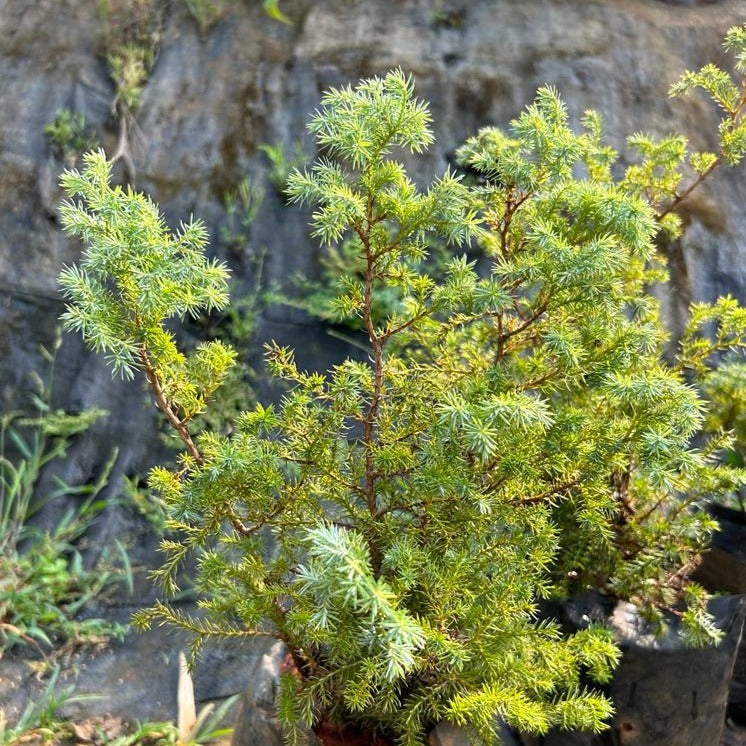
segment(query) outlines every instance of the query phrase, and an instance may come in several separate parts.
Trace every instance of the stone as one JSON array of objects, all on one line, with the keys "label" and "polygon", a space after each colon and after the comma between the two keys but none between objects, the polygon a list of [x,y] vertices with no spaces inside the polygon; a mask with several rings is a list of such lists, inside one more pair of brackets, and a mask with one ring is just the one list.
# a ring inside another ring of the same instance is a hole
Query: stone
[{"label": "stone", "polygon": [[[178,656],[180,651],[188,649],[189,638],[183,634],[158,626],[144,632],[130,631],[124,641],[76,651],[65,659],[58,683],[57,694],[69,689],[76,697],[61,704],[58,715],[80,722],[88,718],[114,714],[122,720],[132,724],[138,721],[175,721],[177,717]],[[264,661],[272,650],[263,638],[240,644],[230,641],[208,643],[197,661],[192,675],[197,713],[208,703],[219,702],[237,694],[255,690],[261,684]],[[33,673],[18,651],[13,651],[0,661],[0,707],[9,722],[14,722],[30,701],[38,702],[47,682]],[[127,607],[110,608],[105,618],[126,622],[130,611]],[[181,611],[196,611],[188,605],[182,605]],[[96,613],[102,615],[104,610],[98,609]]]},{"label": "stone", "polygon": [[[250,675],[251,684],[241,697],[232,739],[231,746],[283,746],[282,730],[277,719],[275,707],[279,687],[280,673],[288,653],[282,642],[275,642],[256,664]],[[320,746],[320,742],[312,734],[308,734],[308,746]]]}]

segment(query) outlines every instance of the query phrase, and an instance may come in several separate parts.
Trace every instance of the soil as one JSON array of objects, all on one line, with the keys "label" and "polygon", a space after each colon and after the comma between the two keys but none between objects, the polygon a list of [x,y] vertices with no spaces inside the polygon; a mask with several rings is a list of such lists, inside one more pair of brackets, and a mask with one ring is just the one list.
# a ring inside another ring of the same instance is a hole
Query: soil
[{"label": "soil", "polygon": [[346,726],[340,726],[333,723],[323,722],[314,728],[314,732],[324,746],[394,746],[394,742],[390,740]]}]

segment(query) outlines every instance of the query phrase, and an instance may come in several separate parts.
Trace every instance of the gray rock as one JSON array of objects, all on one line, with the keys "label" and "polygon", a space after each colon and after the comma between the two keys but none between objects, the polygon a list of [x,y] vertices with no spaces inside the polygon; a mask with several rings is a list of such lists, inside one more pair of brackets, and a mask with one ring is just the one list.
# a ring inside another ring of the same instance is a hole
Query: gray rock
[{"label": "gray rock", "polygon": [[[169,629],[155,627],[145,632],[131,631],[123,642],[116,642],[96,650],[78,651],[65,661],[58,683],[57,694],[68,688],[78,695],[91,697],[64,703],[59,712],[61,716],[75,719],[113,714],[130,723],[138,721],[176,721],[177,715],[178,653],[187,649],[189,640],[186,636]],[[263,662],[271,648],[264,640],[255,640],[241,645],[229,641],[218,644],[208,644],[196,664],[193,676],[195,699],[198,712],[204,704],[225,699],[260,685]],[[29,701],[37,701],[47,682],[34,675],[18,654],[12,654],[3,659],[0,665],[0,706],[9,722],[14,722]],[[118,607],[109,610],[106,616],[124,622],[128,620],[130,608]]]},{"label": "gray rock", "polygon": [[[282,665],[288,651],[281,642],[276,642],[257,662],[250,676],[251,684],[241,698],[232,740],[232,746],[283,746],[282,730],[277,720],[275,707],[279,686],[279,678]],[[312,733],[306,734],[308,746],[320,746],[320,743]]]}]

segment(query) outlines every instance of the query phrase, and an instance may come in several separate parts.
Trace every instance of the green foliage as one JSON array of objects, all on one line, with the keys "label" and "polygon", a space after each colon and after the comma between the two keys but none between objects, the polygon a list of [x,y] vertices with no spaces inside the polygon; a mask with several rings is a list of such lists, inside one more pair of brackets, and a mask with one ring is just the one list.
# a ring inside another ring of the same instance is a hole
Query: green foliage
[{"label": "green foliage", "polygon": [[263,7],[268,16],[279,22],[287,24],[291,24],[292,22],[280,9],[278,0],[263,0]]},{"label": "green foliage", "polygon": [[204,34],[210,27],[214,23],[221,17],[224,11],[221,3],[214,0],[184,0],[187,9],[198,25],[200,32]]},{"label": "green foliage", "polygon": [[[296,284],[302,291],[300,298],[282,296],[280,300],[285,304],[301,308],[310,314],[328,323],[339,324],[358,330],[363,329],[363,320],[358,316],[350,316],[338,305],[339,292],[351,284],[360,283],[365,277],[365,258],[360,252],[359,240],[349,237],[338,244],[329,246],[320,259],[321,279],[315,282],[302,277],[296,277]],[[403,299],[401,289],[376,280],[372,297],[372,317],[374,324],[378,325],[400,310]],[[433,239],[428,249],[428,256],[419,269],[437,281],[442,281],[451,257],[451,252],[444,241]],[[340,336],[353,344],[357,344],[355,339]]]},{"label": "green foliage", "polygon": [[[746,99],[743,76],[746,51],[746,37],[743,27],[733,27],[726,34],[724,48],[735,56],[734,68],[738,75],[736,83],[730,74],[713,64],[707,64],[697,72],[686,71],[670,90],[669,95],[677,98],[697,88],[703,89],[724,112],[718,128],[719,152],[688,152],[686,139],[677,135],[659,141],[641,134],[633,135],[628,144],[643,156],[641,166],[632,166],[627,175],[628,186],[632,186],[638,178],[640,169],[648,172],[647,186],[643,187],[647,198],[655,209],[662,228],[673,238],[681,234],[681,221],[672,211],[719,165],[737,166],[746,154],[746,120],[744,114]],[[690,170],[695,175],[685,186],[685,164],[688,160]]]},{"label": "green foliage", "polygon": [[[340,291],[344,286],[362,281],[365,271],[365,259],[360,252],[359,240],[347,239],[336,245],[330,246],[321,258],[321,281],[315,282],[302,277],[297,278],[297,283],[302,291],[301,299],[285,299],[286,303],[300,307],[313,316],[331,323],[342,323],[355,329],[361,329],[363,322],[359,317],[340,316],[337,300]],[[376,324],[381,323],[395,311],[401,302],[401,295],[395,287],[388,287],[378,282],[373,300],[372,316]]]},{"label": "green foliage", "polygon": [[140,106],[142,93],[152,64],[152,52],[148,48],[131,43],[127,43],[118,46],[107,54],[107,61],[116,89],[116,99],[128,112],[136,112]]},{"label": "green foliage", "polygon": [[139,108],[144,87],[155,59],[160,36],[161,21],[159,5],[155,0],[99,0],[99,15],[101,20],[105,57],[115,88],[115,97],[113,108],[120,118],[133,115]]},{"label": "green foliage", "polygon": [[[355,719],[369,727],[398,734],[403,743],[420,743],[428,728],[444,717],[465,718],[480,737],[491,742],[494,713],[503,713],[508,721],[541,733],[553,724],[599,726],[611,707],[600,694],[580,687],[580,671],[587,666],[599,680],[606,680],[618,654],[605,631],[593,630],[565,639],[554,625],[533,622],[536,597],[548,591],[546,571],[558,547],[548,504],[519,505],[493,494],[486,449],[472,447],[482,436],[454,437],[453,407],[464,397],[485,417],[485,428],[506,417],[523,439],[550,426],[545,406],[529,397],[493,396],[481,384],[482,370],[461,370],[457,355],[446,366],[429,340],[436,327],[450,334],[438,317],[461,311],[465,287],[477,277],[463,259],[452,260],[441,287],[415,269],[433,236],[455,243],[466,241],[477,230],[468,190],[449,172],[419,192],[389,153],[397,145],[418,153],[432,140],[426,106],[413,98],[411,82],[399,73],[327,94],[311,126],[336,162],[324,161],[290,179],[292,197],[316,203],[315,232],[328,243],[352,231],[367,259],[363,282],[351,284],[338,303],[348,316],[360,316],[371,340],[372,365],[345,362],[325,376],[298,371],[288,350],[270,347],[267,360],[273,373],[292,385],[281,409],[258,407],[242,416],[231,439],[205,433],[197,440],[197,455],[182,476],[157,468],[150,480],[171,509],[171,526],[183,532],[163,545],[172,556],[158,574],[170,591],[176,590],[173,574],[190,547],[201,547],[197,585],[204,594],[205,619],[190,619],[161,604],[138,619],[159,618],[195,632],[195,646],[211,635],[273,635],[286,641],[300,674],[286,680],[280,714],[291,736],[296,725],[330,717]],[[85,174],[65,177],[68,188],[93,183],[86,214],[90,223],[88,263],[108,241],[116,210],[97,210],[91,199],[107,192],[102,161],[90,157]],[[374,281],[398,287],[403,299],[397,310],[377,327],[372,316]],[[82,294],[67,279],[62,277],[72,304],[67,318],[79,317]],[[65,225],[78,233],[83,214],[64,209]],[[459,715],[462,700],[469,702],[467,715]]]},{"label": "green foliage", "polygon": [[742,359],[745,345],[746,311],[729,295],[712,303],[697,303],[692,305],[691,314],[681,340],[678,364],[696,384],[707,404],[703,430],[710,438],[709,451],[718,455],[724,465],[720,472],[731,471],[736,489],[730,494],[721,493],[718,501],[728,503],[732,497],[743,511],[746,458],[746,365]]},{"label": "green foliage", "polygon": [[[703,395],[707,402],[707,413],[704,429],[711,437],[713,443],[719,445],[719,455],[725,465],[739,473],[746,467],[746,365],[741,357],[730,356],[719,366],[709,371],[703,378],[700,385]],[[730,496],[742,511],[746,511],[746,497],[743,478],[738,489]],[[729,495],[720,501],[727,503]]]},{"label": "green foliage", "polygon": [[166,533],[167,508],[163,500],[142,484],[140,479],[136,477],[124,477],[123,482],[122,496],[125,504],[133,505],[158,536],[162,536]]},{"label": "green foliage", "polygon": [[177,724],[170,722],[149,722],[138,724],[132,728],[127,728],[128,732],[122,733],[111,738],[102,738],[100,742],[101,746],[201,746],[215,742],[224,743],[224,739],[232,734],[232,728],[227,728],[222,725],[230,708],[236,703],[239,695],[235,695],[226,699],[216,709],[213,704],[208,704],[200,713],[194,725],[185,736],[181,734]]},{"label": "green foliage", "polygon": [[225,194],[223,199],[226,216],[226,220],[221,226],[220,233],[223,240],[227,245],[235,250],[245,251],[249,244],[249,237],[250,229],[261,207],[264,197],[263,191],[260,186],[255,185],[249,177],[245,177],[238,185],[236,189]]},{"label": "green foliage", "polygon": [[96,138],[91,134],[86,126],[84,114],[76,114],[69,109],[65,108],[58,112],[54,120],[44,128],[44,132],[56,154],[64,160],[66,164],[73,165],[83,153],[96,147],[97,143]]},{"label": "green foliage", "polygon": [[283,144],[279,142],[273,145],[267,144],[262,144],[258,147],[266,156],[270,163],[269,178],[280,196],[285,194],[289,177],[292,172],[308,163],[309,158],[304,151],[301,143],[297,141],[294,145],[292,158],[287,156]]},{"label": "green foliage", "polygon": [[[480,174],[481,184],[469,189],[449,170],[422,192],[409,178],[396,152],[422,153],[433,140],[427,106],[414,97],[411,79],[398,71],[326,93],[309,127],[325,157],[287,179],[290,199],[314,207],[312,236],[360,263],[343,281],[334,306],[338,318],[357,321],[367,337],[368,362],[345,361],[324,374],[299,370],[290,350],[270,344],[266,355],[270,373],[288,385],[279,407],[258,405],[240,416],[230,437],[205,432],[194,441],[171,419],[189,452],[178,472],[154,468],[150,481],[168,507],[174,537],[163,541],[167,562],[155,574],[169,594],[177,591],[176,574],[190,551],[198,552],[197,582],[204,614],[192,619],[161,602],[136,620],[166,622],[194,633],[193,654],[209,636],[273,636],[287,643],[295,668],[284,676],[277,709],[289,743],[302,740],[302,728],[328,720],[350,721],[409,746],[424,743],[429,728],[444,718],[463,725],[477,743],[496,743],[495,715],[523,730],[542,734],[552,727],[602,730],[612,710],[608,699],[587,684],[608,682],[619,654],[608,631],[595,626],[567,636],[552,622],[536,622],[537,600],[591,587],[638,603],[654,626],[672,609],[680,614],[690,644],[706,644],[721,636],[706,612],[706,594],[685,579],[715,526],[699,505],[743,482],[740,471],[715,464],[722,437],[692,445],[703,429],[704,403],[692,383],[708,377],[722,348],[742,344],[744,315],[729,298],[695,310],[674,364],[662,356],[667,337],[648,286],[667,276],[654,242],[671,211],[707,173],[708,158],[699,158],[700,175],[687,190],[673,194],[685,147],[682,138],[632,138],[642,160],[615,180],[615,152],[603,143],[600,115],[587,111],[579,134],[572,131],[557,92],[546,87],[506,131],[487,127],[458,151],[461,161]],[[158,214],[144,198],[110,189],[104,159],[90,155],[84,173],[67,173],[64,187],[85,201],[63,209],[65,227],[88,244],[83,268],[64,271],[68,326],[80,329],[94,348],[116,349],[119,329],[109,319],[131,318],[124,273],[137,273],[138,307],[158,307],[154,332],[146,334],[130,320],[121,328],[138,330],[137,345],[143,360],[178,354],[160,324],[171,296],[159,300],[161,262],[129,262],[154,241],[141,239],[144,216]],[[466,245],[475,239],[492,262],[485,275],[463,256],[451,259],[437,280],[423,266],[433,244]],[[199,255],[202,241],[192,241],[189,267],[198,269],[179,288],[206,281],[214,295],[194,290],[204,306],[217,306],[218,268]],[[191,382],[192,370],[184,366],[180,386],[167,386],[145,366],[148,380],[168,417],[171,398]],[[175,267],[190,227],[171,237],[159,221],[156,242]],[[378,297],[391,290],[399,300],[383,311]]]},{"label": "green foliage", "polygon": [[[461,160],[482,174],[486,185],[479,190],[488,231],[482,237],[483,248],[495,261],[491,278],[468,277],[469,298],[493,294],[488,314],[478,305],[459,320],[458,357],[481,362],[488,385],[502,396],[529,395],[549,411],[550,427],[528,439],[490,426],[484,415],[459,402],[457,424],[477,456],[492,459],[492,476],[504,494],[520,501],[547,500],[563,539],[553,571],[557,587],[568,592],[590,585],[641,604],[651,620],[660,620],[660,610],[673,607],[687,594],[684,574],[705,547],[714,523],[698,506],[705,497],[731,490],[744,479],[740,473],[712,465],[712,448],[694,449],[689,443],[702,424],[703,403],[682,376],[681,369],[709,370],[718,351],[742,343],[746,316],[732,298],[694,307],[676,367],[667,365],[662,356],[665,337],[655,300],[645,292],[645,285],[663,275],[652,244],[657,228],[651,208],[669,187],[683,152],[683,139],[675,136],[656,144],[638,135],[634,138],[645,160],[615,184],[610,173],[614,154],[601,144],[598,114],[586,113],[584,134],[576,135],[569,129],[563,105],[554,91],[545,87],[507,133],[491,128],[483,131],[460,151]],[[687,633],[701,643],[713,627],[705,623]],[[697,614],[684,613],[685,625],[702,618],[699,604]],[[711,339],[704,327],[717,321],[717,333]],[[583,164],[592,180],[579,175]]]},{"label": "green foliage", "polygon": [[[108,479],[114,459],[104,468],[95,484],[77,487],[69,485],[57,478],[54,490],[50,494],[38,495],[38,484],[42,469],[53,461],[64,458],[70,439],[104,414],[102,410],[91,410],[75,415],[49,409],[49,393],[38,379],[40,388],[34,399],[39,415],[29,418],[14,412],[5,413],[0,420],[0,658],[4,651],[18,644],[52,647],[63,642],[68,647],[122,635],[125,628],[98,618],[75,620],[76,614],[92,599],[121,578],[121,574],[103,560],[96,568],[85,569],[76,545],[104,505],[97,497]],[[28,522],[44,503],[82,495],[81,505],[67,511],[51,531],[41,531]]]},{"label": "green foliage", "polygon": [[251,227],[263,202],[264,192],[248,177],[244,177],[234,191],[227,192],[224,198],[226,217],[220,230],[222,240],[231,251],[241,257],[243,274],[251,274],[251,285],[240,294],[233,292],[233,302],[220,313],[207,321],[206,336],[227,342],[236,349],[238,362],[228,371],[225,383],[215,393],[213,402],[197,424],[199,430],[205,429],[224,434],[232,431],[236,417],[254,401],[253,388],[256,377],[255,373],[244,360],[248,357],[250,345],[253,339],[257,317],[266,307],[272,294],[264,285],[264,267],[266,248],[256,248],[251,238]]},{"label": "green foliage", "polygon": [[202,344],[188,357],[179,352],[165,321],[173,317],[197,316],[201,310],[221,309],[227,302],[227,269],[222,263],[204,258],[202,251],[207,240],[203,225],[196,220],[182,226],[176,235],[169,234],[155,205],[143,195],[109,186],[110,168],[102,152],[86,154],[84,172],[66,171],[60,180],[69,195],[82,201],[65,203],[60,210],[63,224],[69,234],[82,238],[90,247],[81,265],[64,269],[59,281],[66,297],[74,300],[63,317],[66,328],[80,332],[91,347],[106,354],[116,374],[132,378],[136,369],[144,369],[155,390],[158,405],[177,429],[185,430],[187,422],[202,411],[208,399],[223,380],[236,355],[231,348],[217,341]]}]

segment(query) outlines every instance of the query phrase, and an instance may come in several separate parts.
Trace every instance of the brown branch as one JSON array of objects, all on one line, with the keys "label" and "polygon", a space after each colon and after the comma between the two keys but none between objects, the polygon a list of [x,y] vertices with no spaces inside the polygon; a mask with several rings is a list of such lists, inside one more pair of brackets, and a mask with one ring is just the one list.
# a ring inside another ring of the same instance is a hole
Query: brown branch
[{"label": "brown branch", "polygon": [[659,222],[670,213],[694,191],[722,162],[722,152],[709,168],[703,172],[680,194],[675,194],[675,198],[667,207],[655,216],[657,221]]},{"label": "brown branch", "polygon": [[[296,457],[286,454],[281,456],[282,460],[302,466],[307,466],[314,467],[320,476],[326,477],[352,491],[360,493],[363,492],[363,488],[338,476],[329,470],[321,468],[318,462],[305,458]],[[295,486],[296,489],[303,481],[307,475],[305,473]]]},{"label": "brown branch", "polygon": [[132,156],[130,144],[130,133],[134,119],[128,109],[122,106],[117,105],[115,109],[119,117],[119,131],[117,145],[115,151],[110,158],[110,162],[114,163],[121,159],[124,164],[128,182],[134,184],[136,173],[134,162]]},{"label": "brown branch", "polygon": [[614,495],[617,501],[621,504],[623,511],[620,520],[621,525],[626,525],[631,518],[635,517],[637,511],[629,497],[629,487],[631,478],[632,464],[630,463],[624,472],[612,474],[612,485],[615,491]]},{"label": "brown branch", "polygon": [[497,347],[493,362],[495,366],[501,361],[504,356],[504,350],[505,340],[503,339],[504,329],[504,316],[502,312],[500,312],[496,314],[497,324],[497,332],[498,330]]},{"label": "brown branch", "polygon": [[510,195],[506,201],[506,209],[499,230],[501,254],[504,259],[507,252],[508,244],[508,235],[512,222],[513,217],[522,204],[528,199],[531,193],[529,191],[517,199],[514,199],[514,186]]},{"label": "brown branch", "polygon": [[[669,206],[656,215],[656,220],[659,221],[671,212],[689,196],[693,190],[697,188],[718,166],[722,165],[725,156],[722,148],[717,156],[715,161],[690,184],[681,194],[675,194],[675,198]],[[746,106],[746,89],[744,89],[738,104],[730,113],[729,117],[731,124],[736,124],[743,111]],[[742,82],[742,86],[746,86],[746,77]]]},{"label": "brown branch", "polygon": [[543,301],[529,317],[525,318],[523,322],[513,329],[512,329],[501,334],[498,340],[498,345],[504,345],[505,342],[523,331],[527,328],[544,314],[548,308],[548,301]]},{"label": "brown branch", "polygon": [[668,498],[665,494],[656,501],[643,513],[636,516],[636,523],[641,524],[645,522]]},{"label": "brown branch", "polygon": [[[359,228],[357,232],[363,244],[366,256],[366,265],[364,283],[364,300],[363,313],[365,328],[368,334],[372,349],[372,362],[374,379],[373,392],[369,408],[363,420],[363,437],[365,468],[365,477],[363,491],[369,514],[375,520],[377,515],[376,492],[376,484],[377,480],[373,457],[374,431],[383,390],[383,348],[385,339],[377,334],[372,316],[373,290],[373,283],[375,272],[375,260],[370,243],[370,226],[373,219],[373,199],[369,196],[367,210],[367,229]],[[375,576],[379,577],[381,562],[381,551],[373,537],[369,541],[372,567]]]},{"label": "brown branch", "polygon": [[399,333],[431,314],[432,310],[428,308],[422,311],[409,319],[408,321],[404,322],[398,326],[385,331],[379,338],[382,342],[394,335]]},{"label": "brown branch", "polygon": [[576,478],[553,486],[540,494],[526,498],[522,498],[518,500],[510,501],[510,504],[525,505],[539,503],[554,495],[572,488],[576,486],[580,483],[580,479]]},{"label": "brown branch", "polygon": [[190,455],[198,466],[202,466],[204,461],[189,432],[182,420],[175,413],[166,397],[157,373],[149,358],[145,345],[140,350],[140,357],[146,374],[146,378],[154,394],[157,406],[162,411],[185,445]]}]

